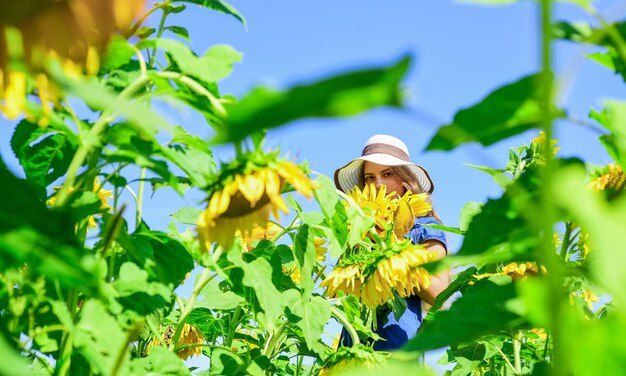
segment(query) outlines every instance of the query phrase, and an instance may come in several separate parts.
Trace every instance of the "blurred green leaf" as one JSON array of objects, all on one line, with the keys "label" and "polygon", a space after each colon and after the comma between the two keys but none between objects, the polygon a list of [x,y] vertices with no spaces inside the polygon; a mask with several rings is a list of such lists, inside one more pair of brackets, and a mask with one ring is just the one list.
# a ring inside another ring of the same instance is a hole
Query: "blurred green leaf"
[{"label": "blurred green leaf", "polygon": [[13,349],[1,333],[0,336],[0,358],[3,360],[0,363],[0,374],[8,376],[28,376],[34,374],[29,369],[29,364],[14,348]]},{"label": "blurred green leaf", "polygon": [[471,266],[456,275],[453,281],[449,284],[447,288],[438,295],[428,313],[428,318],[431,319],[434,315],[453,294],[463,289],[467,286],[468,282],[475,279],[474,275],[477,273],[477,267]]},{"label": "blurred green leaf", "polygon": [[[532,128],[542,128],[543,111],[541,103],[545,86],[545,81],[540,74],[525,77],[513,83],[502,86],[491,93],[479,103],[469,108],[464,109],[457,112],[451,124],[442,126],[429,142],[425,150],[451,150],[462,144],[470,142],[478,142],[483,145],[487,146]],[[560,110],[555,116],[562,116],[563,114]]]},{"label": "blurred green leaf", "polygon": [[473,215],[465,234],[463,243],[457,254],[459,256],[479,254],[485,252],[494,247],[503,244],[508,245],[508,248],[517,247],[515,252],[519,253],[525,250],[530,250],[536,240],[533,225],[528,218],[532,216],[530,211],[537,198],[541,184],[537,169],[529,169],[513,184],[511,184],[500,198],[488,200],[477,214]]},{"label": "blurred green leaf", "polygon": [[474,216],[478,215],[482,211],[483,203],[475,202],[468,202],[462,207],[459,220],[460,224],[460,229],[466,232]]},{"label": "blurred green leaf", "polygon": [[589,116],[597,122],[612,133],[601,136],[600,140],[614,160],[622,166],[622,168],[626,168],[626,130],[622,125],[626,119],[626,102],[611,100],[607,100],[603,102],[604,108],[601,113],[592,109]]},{"label": "blurred green leaf", "polygon": [[431,322],[425,320],[416,337],[410,340],[404,348],[406,350],[421,351],[459,344],[466,341],[474,341],[484,335],[497,333],[503,330],[510,330],[526,323],[524,318],[510,311],[507,307],[507,302],[517,297],[515,287],[512,283],[501,285],[497,284],[488,279],[484,279],[476,282],[473,288],[469,290],[460,298],[454,301],[450,309],[436,312]]},{"label": "blurred green leaf", "polygon": [[126,64],[129,63],[135,54],[135,52],[126,39],[119,35],[114,34],[108,43],[106,51],[100,67],[100,75],[106,72],[110,72],[121,67]]},{"label": "blurred green leaf", "polygon": [[225,126],[217,129],[218,133],[210,142],[218,144],[240,140],[260,130],[277,127],[298,119],[316,117],[342,117],[355,115],[375,107],[384,106],[401,106],[402,98],[399,86],[412,61],[410,57],[406,56],[386,67],[349,72],[308,84],[295,86],[288,90],[282,91],[261,87],[252,90],[238,103],[225,106],[228,113]]},{"label": "blurred green leaf", "polygon": [[175,213],[171,215],[174,220],[180,223],[195,226],[201,213],[202,213],[203,209],[192,208],[188,207],[183,207]]},{"label": "blurred green leaf", "polygon": [[157,47],[167,52],[175,61],[181,73],[197,79],[207,84],[214,83],[228,76],[232,70],[233,64],[241,61],[242,54],[230,46],[226,45],[216,45],[209,48],[203,56],[198,56],[185,44],[176,40],[163,38],[149,40],[144,40],[138,43],[138,48],[148,48]]},{"label": "blurred green leaf", "polygon": [[562,208],[572,215],[573,220],[589,233],[590,241],[594,248],[594,252],[589,253],[589,266],[596,282],[605,289],[605,291],[613,297],[613,303],[619,306],[622,310],[626,311],[626,292],[623,288],[626,284],[626,273],[622,273],[626,265],[626,258],[617,255],[626,254],[626,232],[622,231],[626,223],[626,196],[623,195],[608,203],[602,195],[588,189],[585,171],[582,166],[569,166],[558,171],[555,175],[551,199]]},{"label": "blurred green leaf", "polygon": [[73,340],[75,351],[79,352],[87,361],[93,370],[102,374],[111,374],[118,358],[121,352],[127,352],[127,342],[126,335],[112,315],[108,313],[105,307],[98,301],[92,300],[88,300],[83,305],[80,312],[80,317],[75,329]]}]

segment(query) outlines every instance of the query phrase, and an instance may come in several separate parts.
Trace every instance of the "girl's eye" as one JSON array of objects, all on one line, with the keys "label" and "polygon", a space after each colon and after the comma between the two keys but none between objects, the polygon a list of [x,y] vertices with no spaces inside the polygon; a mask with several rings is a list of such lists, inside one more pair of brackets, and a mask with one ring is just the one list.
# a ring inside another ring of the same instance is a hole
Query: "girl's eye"
[{"label": "girl's eye", "polygon": [[365,179],[365,181],[373,181],[374,179],[374,177],[372,176],[366,176]]},{"label": "girl's eye", "polygon": [[389,177],[390,177],[394,175],[390,172],[386,172],[385,174],[384,172],[382,176],[386,178]]}]

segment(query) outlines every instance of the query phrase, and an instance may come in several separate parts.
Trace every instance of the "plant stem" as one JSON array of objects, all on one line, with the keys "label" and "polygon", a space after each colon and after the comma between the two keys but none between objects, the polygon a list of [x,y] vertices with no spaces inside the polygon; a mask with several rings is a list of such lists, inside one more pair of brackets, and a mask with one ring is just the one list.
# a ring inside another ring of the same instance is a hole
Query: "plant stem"
[{"label": "plant stem", "polygon": [[142,206],[143,198],[145,183],[146,167],[141,168],[139,186],[136,201],[136,228],[138,228],[142,220]]},{"label": "plant stem", "polygon": [[566,225],[565,233],[564,234],[563,239],[560,250],[560,257],[563,261],[567,262],[569,258],[568,255],[568,249],[571,242],[571,235],[572,227],[573,227],[571,222],[567,222]]},{"label": "plant stem", "polygon": [[505,361],[510,370],[515,374],[517,374],[515,369],[513,365],[508,358],[500,348],[496,346],[494,346],[497,351],[498,351]]},{"label": "plant stem", "polygon": [[174,349],[177,345],[184,325],[188,316],[192,310],[194,305],[195,301],[203,288],[205,287],[207,283],[211,281],[217,274],[211,276],[209,268],[205,268],[200,275],[197,281],[193,291],[188,301],[186,306],[182,310],[177,326],[170,345],[170,349]]},{"label": "plant stem", "polygon": [[333,306],[331,306],[331,312],[334,317],[345,327],[352,339],[353,345],[360,344],[360,340],[358,334],[356,330],[348,320],[345,314],[340,310]]},{"label": "plant stem", "polygon": [[516,374],[521,374],[522,371],[521,366],[521,359],[520,355],[521,351],[521,339],[522,335],[521,331],[518,331],[513,337],[512,341],[514,354],[514,365]]},{"label": "plant stem", "polygon": [[[57,198],[56,205],[60,207],[64,205],[69,197],[70,189],[75,183],[78,171],[90,153],[100,142],[100,137],[106,127],[115,117],[115,112],[111,110],[106,110],[100,117],[89,131],[87,136],[81,137],[82,141],[73,157],[66,174],[67,177],[61,188],[57,194]],[[121,92],[119,98],[128,98],[149,81],[148,75],[141,75],[130,85]],[[91,140],[97,140],[95,142]]]},{"label": "plant stem", "polygon": [[270,334],[270,335],[263,351],[263,355],[265,355],[269,360],[273,357],[276,347],[281,336],[288,322],[289,321],[285,320],[281,324],[278,329],[274,332]]}]

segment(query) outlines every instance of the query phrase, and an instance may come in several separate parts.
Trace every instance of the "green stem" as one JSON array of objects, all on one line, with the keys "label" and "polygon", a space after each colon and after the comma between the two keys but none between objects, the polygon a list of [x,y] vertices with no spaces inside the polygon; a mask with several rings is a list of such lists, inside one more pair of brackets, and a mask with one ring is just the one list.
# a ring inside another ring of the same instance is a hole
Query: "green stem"
[{"label": "green stem", "polygon": [[[155,72],[153,73],[162,78],[171,79],[179,82],[185,85],[192,90],[198,94],[203,96],[207,98],[213,108],[220,117],[226,117],[227,113],[221,102],[208,90],[199,83],[190,77],[178,72]],[[239,148],[239,153],[241,153],[241,142],[236,142],[234,147]]]},{"label": "green stem", "polygon": [[542,0],[540,4],[541,46],[541,64],[544,93],[542,99],[542,126],[547,139],[544,145],[544,155],[546,159],[546,164],[542,171],[542,178],[543,184],[539,203],[544,210],[539,223],[542,236],[541,246],[537,247],[538,259],[543,261],[550,273],[548,277],[549,289],[549,314],[553,337],[552,374],[557,375],[567,374],[569,359],[562,349],[563,338],[561,327],[562,305],[565,299],[562,286],[564,275],[563,265],[555,256],[553,240],[553,224],[556,218],[555,209],[549,198],[551,194],[555,167],[551,143],[554,117],[554,86],[552,70],[552,32],[553,0]]},{"label": "green stem", "polygon": [[567,222],[566,225],[565,233],[564,234],[563,239],[560,250],[560,257],[563,261],[567,262],[569,258],[568,255],[568,249],[571,242],[571,235],[572,227],[573,227],[571,222]]},{"label": "green stem", "polygon": [[500,353],[509,369],[515,374],[517,374],[515,369],[513,365],[508,358],[500,348],[496,346],[494,346],[496,350]]},{"label": "green stem", "polygon": [[512,343],[513,345],[514,357],[514,361],[515,373],[519,375],[522,371],[521,364],[521,339],[522,335],[521,331],[518,331],[513,337]]},{"label": "green stem", "polygon": [[230,322],[228,335],[225,342],[224,343],[225,346],[230,347],[232,344],[236,330],[239,325],[240,316],[242,311],[241,306],[237,306],[235,310],[232,315]]},{"label": "green stem", "polygon": [[136,228],[138,228],[142,220],[142,207],[145,184],[146,167],[141,169],[140,176],[139,186],[137,195],[136,204]]},{"label": "green stem", "polygon": [[346,316],[342,311],[335,307],[331,305],[331,314],[345,327],[352,339],[353,346],[361,343],[358,334],[356,330],[349,321]]},{"label": "green stem", "polygon": [[[56,206],[60,207],[64,205],[69,197],[70,189],[75,183],[78,171],[88,157],[89,153],[99,145],[101,135],[106,127],[115,117],[115,111],[110,110],[106,110],[96,122],[85,137],[81,137],[82,142],[79,146],[68,168],[65,181],[61,188],[57,194]],[[148,75],[141,75],[130,85],[120,93],[119,97],[123,99],[129,97],[149,81]]]},{"label": "green stem", "polygon": [[173,337],[170,345],[170,349],[174,349],[178,345],[178,341],[180,337],[182,330],[188,316],[193,309],[195,301],[200,293],[207,283],[211,281],[217,274],[211,276],[209,268],[205,268],[200,275],[194,287],[194,289],[188,301],[186,306],[182,309],[180,317]]},{"label": "green stem", "polygon": [[149,16],[157,10],[162,8],[167,5],[169,5],[169,1],[157,4],[145,13],[133,26],[125,36],[129,37],[135,34],[138,29]]},{"label": "green stem", "polygon": [[276,347],[283,332],[287,325],[288,321],[284,320],[275,332],[271,333],[265,346],[263,351],[263,355],[265,355],[269,360],[273,357]]},{"label": "green stem", "polygon": [[[165,21],[167,17],[169,14],[169,10],[165,8],[162,8],[163,11],[161,17],[159,24],[159,26],[157,30],[156,39],[160,38],[163,34]],[[153,67],[156,57],[157,49],[157,45],[155,44],[148,63],[148,66]]]}]

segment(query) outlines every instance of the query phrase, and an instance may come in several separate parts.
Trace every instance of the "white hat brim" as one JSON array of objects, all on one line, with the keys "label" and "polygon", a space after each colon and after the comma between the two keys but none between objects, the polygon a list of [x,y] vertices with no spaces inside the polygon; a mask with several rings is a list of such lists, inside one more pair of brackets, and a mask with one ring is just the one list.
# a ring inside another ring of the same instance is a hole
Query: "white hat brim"
[{"label": "white hat brim", "polygon": [[432,193],[434,189],[434,185],[427,171],[422,167],[414,163],[386,154],[379,153],[375,153],[360,157],[350,162],[343,167],[336,170],[334,175],[336,187],[345,192],[349,192],[355,187],[363,184],[362,169],[363,162],[367,161],[378,164],[388,166],[408,166],[424,193]]}]

